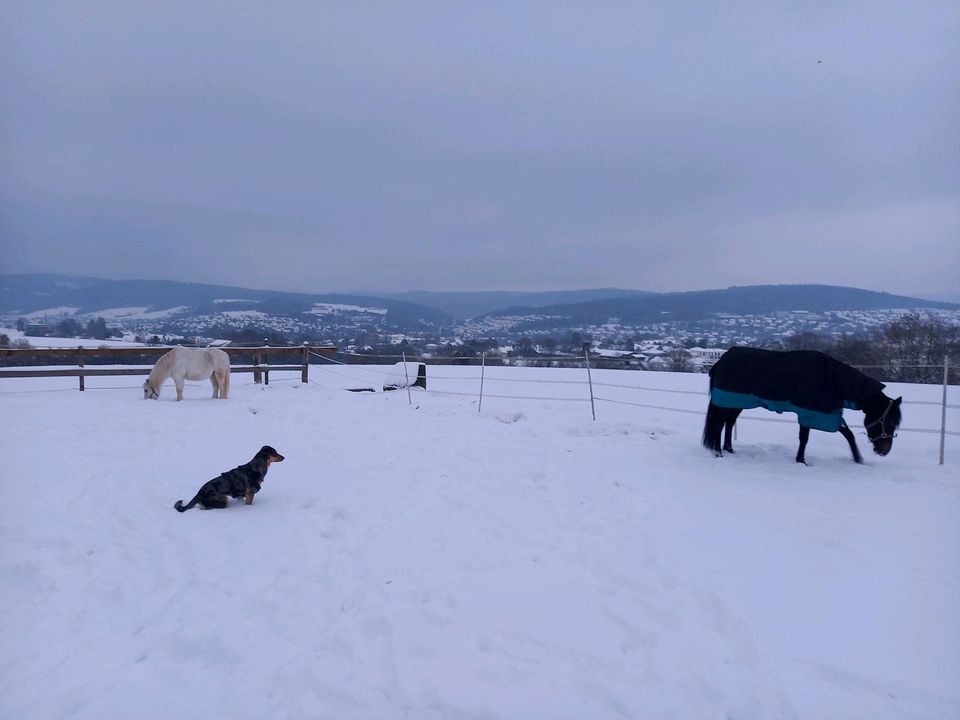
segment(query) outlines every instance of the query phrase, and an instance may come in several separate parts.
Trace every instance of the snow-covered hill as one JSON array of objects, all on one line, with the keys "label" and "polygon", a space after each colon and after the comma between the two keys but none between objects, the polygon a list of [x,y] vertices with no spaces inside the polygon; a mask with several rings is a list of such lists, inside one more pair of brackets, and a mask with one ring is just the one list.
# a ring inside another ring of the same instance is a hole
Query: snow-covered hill
[{"label": "snow-covered hill", "polygon": [[759,345],[807,332],[834,338],[866,334],[899,319],[908,311],[920,311],[950,325],[960,324],[960,305],[846,287],[815,285],[748,286],[697,292],[652,293],[614,288],[532,293],[490,292],[415,292],[392,296],[289,293],[192,283],[139,280],[120,281],[53,275],[0,275],[0,321],[13,325],[20,319],[55,329],[66,318],[84,323],[100,318],[131,337],[164,336],[209,339],[241,335],[260,338],[272,335],[345,347],[363,347],[375,340],[406,339],[422,351],[435,344],[476,339],[494,340],[505,346],[526,336],[563,341],[575,334],[609,346],[627,347],[639,337],[696,346],[727,347],[736,344]]},{"label": "snow-covered hill", "polygon": [[[0,629],[0,717],[34,719],[473,718],[738,718],[956,718],[960,713],[960,452],[955,437],[939,467],[936,435],[902,431],[890,456],[877,459],[860,439],[868,464],[853,465],[842,438],[815,432],[807,450],[810,467],[794,464],[796,425],[743,420],[736,455],[715,459],[700,448],[705,376],[597,371],[593,381],[602,400],[592,421],[582,371],[487,367],[481,412],[477,412],[478,368],[430,366],[427,392],[347,393],[343,388],[382,385],[382,367],[311,368],[311,384],[275,373],[268,388],[237,375],[228,401],[210,401],[208,384],[190,384],[181,404],[167,386],[158,402],[142,401],[137,377],[88,378],[86,393],[76,391],[75,379],[0,380],[2,484],[0,579],[5,597]],[[253,506],[177,514],[172,503],[190,498],[204,481],[246,460],[263,444],[272,444],[288,459],[272,468]],[[893,386],[906,397],[904,429],[938,427],[939,420],[938,387]],[[956,430],[960,413],[951,409],[948,423]]]}]

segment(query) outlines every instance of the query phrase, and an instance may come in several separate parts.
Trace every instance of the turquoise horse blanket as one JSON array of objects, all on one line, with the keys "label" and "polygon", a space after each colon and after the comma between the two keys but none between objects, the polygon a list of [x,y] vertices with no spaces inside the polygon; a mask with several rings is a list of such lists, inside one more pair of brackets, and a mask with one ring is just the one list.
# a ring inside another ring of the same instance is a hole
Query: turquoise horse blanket
[{"label": "turquoise horse blanket", "polygon": [[[821,412],[797,406],[789,401],[764,399],[754,395],[727,391],[717,388],[712,388],[710,394],[711,402],[719,407],[725,408],[748,409],[760,407],[781,414],[785,412],[794,412],[798,417],[798,421],[801,426],[829,432],[837,432],[841,426],[846,424],[843,418],[842,408],[827,412]],[[847,403],[844,407],[855,410],[859,408]]]}]

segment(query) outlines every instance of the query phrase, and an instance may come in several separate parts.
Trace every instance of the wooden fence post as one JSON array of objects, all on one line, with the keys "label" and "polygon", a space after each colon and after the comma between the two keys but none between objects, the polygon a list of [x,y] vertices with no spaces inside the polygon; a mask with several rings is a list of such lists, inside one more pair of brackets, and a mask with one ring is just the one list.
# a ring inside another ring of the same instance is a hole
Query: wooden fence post
[{"label": "wooden fence post", "polygon": [[78,346],[78,362],[80,370],[79,375],[79,388],[81,392],[85,390],[85,380],[83,371],[84,363],[84,355],[82,346]]},{"label": "wooden fence post", "polygon": [[302,353],[302,362],[303,366],[301,379],[301,383],[308,384],[309,352],[310,351],[309,344],[306,340],[303,344]]},{"label": "wooden fence post", "polygon": [[[258,384],[262,382],[262,376],[259,369],[254,369],[253,378],[255,384]],[[260,352],[253,352],[253,363],[254,367],[257,368],[260,364]]]}]

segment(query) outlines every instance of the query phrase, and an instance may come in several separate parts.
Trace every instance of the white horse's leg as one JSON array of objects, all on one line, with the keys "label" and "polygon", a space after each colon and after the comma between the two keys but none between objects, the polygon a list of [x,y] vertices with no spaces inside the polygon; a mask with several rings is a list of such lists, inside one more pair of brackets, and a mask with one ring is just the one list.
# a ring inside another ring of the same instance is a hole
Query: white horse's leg
[{"label": "white horse's leg", "polygon": [[212,399],[218,399],[219,390],[218,371],[213,371],[210,376],[210,380],[212,387]]},{"label": "white horse's leg", "polygon": [[221,371],[220,384],[220,393],[219,395],[220,399],[227,399],[228,397],[230,382],[230,369],[227,367]]},{"label": "white horse's leg", "polygon": [[174,380],[176,388],[177,396],[177,401],[183,401],[184,375],[175,375]]}]

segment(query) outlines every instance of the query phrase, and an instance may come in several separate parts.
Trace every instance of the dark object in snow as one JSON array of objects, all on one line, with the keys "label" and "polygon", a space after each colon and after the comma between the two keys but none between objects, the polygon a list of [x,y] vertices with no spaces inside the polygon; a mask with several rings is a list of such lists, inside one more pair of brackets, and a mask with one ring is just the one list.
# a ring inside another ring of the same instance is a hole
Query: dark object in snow
[{"label": "dark object in snow", "polygon": [[762,407],[777,413],[796,412],[800,426],[797,462],[805,463],[804,453],[811,429],[841,433],[848,442],[855,462],[863,462],[853,435],[843,419],[843,409],[862,410],[865,415],[865,429],[876,453],[883,456],[889,453],[896,430],[901,421],[901,398],[891,399],[882,392],[886,386],[851,367],[819,351],[798,351],[780,352],[736,346],[727,351],[710,370],[710,399],[702,440],[704,446],[721,456],[721,431],[724,435],[722,450],[733,453],[731,438],[733,427],[743,409]]},{"label": "dark object in snow", "polygon": [[270,446],[263,446],[251,461],[226,472],[204,484],[194,498],[184,506],[181,500],[176,501],[174,508],[180,512],[184,512],[199,503],[204,509],[225,508],[230,497],[237,499],[243,497],[247,505],[252,505],[254,495],[259,491],[271,462],[283,462],[284,457]]},{"label": "dark object in snow", "polygon": [[398,362],[393,368],[388,375],[384,383],[383,390],[388,391],[402,389],[408,386],[426,389],[426,367],[425,363],[412,362]]}]

